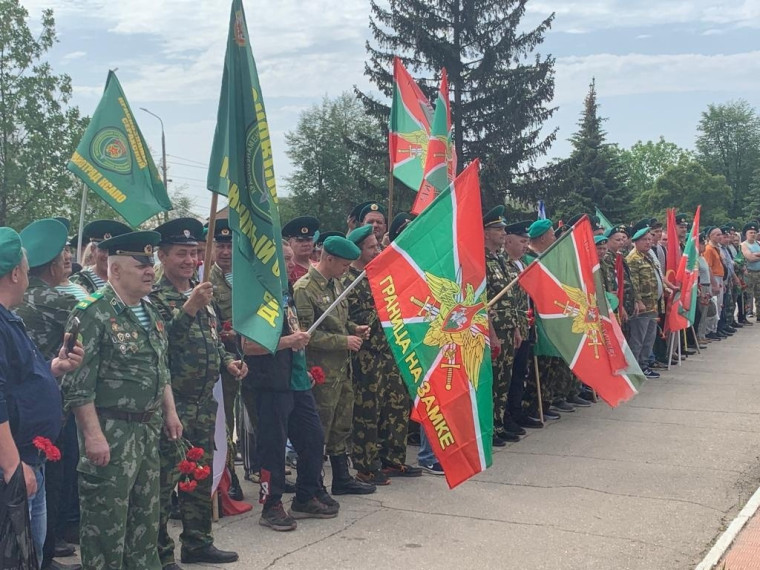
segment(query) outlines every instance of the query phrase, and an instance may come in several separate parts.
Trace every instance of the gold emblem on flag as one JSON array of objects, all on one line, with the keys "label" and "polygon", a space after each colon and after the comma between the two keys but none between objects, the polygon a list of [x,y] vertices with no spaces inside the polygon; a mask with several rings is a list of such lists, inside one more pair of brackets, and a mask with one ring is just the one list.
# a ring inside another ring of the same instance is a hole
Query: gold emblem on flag
[{"label": "gold emblem on flag", "polygon": [[562,288],[566,293],[569,300],[564,304],[555,300],[554,304],[563,309],[563,314],[574,319],[571,328],[573,333],[587,335],[588,340],[587,344],[593,348],[595,357],[599,360],[599,348],[602,344],[603,334],[601,326],[600,317],[596,296],[577,288],[562,284]]}]

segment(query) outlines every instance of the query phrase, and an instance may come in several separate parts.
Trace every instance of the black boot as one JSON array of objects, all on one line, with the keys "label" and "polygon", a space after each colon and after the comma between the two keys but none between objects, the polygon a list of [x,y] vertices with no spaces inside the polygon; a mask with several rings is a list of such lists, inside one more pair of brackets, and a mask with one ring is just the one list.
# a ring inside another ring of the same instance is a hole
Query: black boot
[{"label": "black boot", "polygon": [[348,465],[348,457],[345,455],[337,455],[335,456],[330,456],[330,460],[333,472],[332,491],[332,495],[359,494],[369,494],[374,493],[376,489],[375,485],[362,482],[357,480],[350,475]]},{"label": "black boot", "polygon": [[228,496],[232,499],[238,501],[242,501],[244,498],[243,492],[238,478],[234,469],[230,469],[230,486],[228,490]]}]

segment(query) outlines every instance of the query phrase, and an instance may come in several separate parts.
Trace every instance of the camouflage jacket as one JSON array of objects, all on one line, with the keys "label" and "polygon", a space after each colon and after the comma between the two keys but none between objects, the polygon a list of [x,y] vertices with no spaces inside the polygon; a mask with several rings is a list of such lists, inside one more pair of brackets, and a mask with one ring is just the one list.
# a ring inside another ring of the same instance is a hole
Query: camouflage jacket
[{"label": "camouflage jacket", "polygon": [[658,312],[658,285],[655,265],[648,254],[641,254],[634,248],[628,255],[626,260],[630,269],[631,280],[634,286],[635,296],[635,300],[643,303],[645,307],[645,312]]},{"label": "camouflage jacket", "polygon": [[219,316],[222,321],[232,321],[232,289],[225,277],[224,273],[218,265],[214,264],[211,269],[209,276],[209,280],[212,284],[214,288],[214,300],[218,307],[220,312]]},{"label": "camouflage jacket", "polygon": [[223,369],[236,358],[226,351],[219,335],[221,324],[212,303],[203,310],[199,310],[193,318],[181,309],[187,299],[183,293],[179,292],[167,278],[163,277],[156,285],[151,293],[150,298],[165,321],[169,340],[169,361],[172,388],[176,399],[200,401],[209,400],[212,396],[213,387]]},{"label": "camouflage jacket", "polygon": [[72,310],[77,303],[76,298],[71,295],[62,293],[46,283],[37,277],[30,277],[29,286],[24,295],[24,302],[15,311],[18,316],[22,318],[30,337],[46,360],[50,360],[56,356],[62,346],[66,323]]},{"label": "camouflage jacket", "polygon": [[81,286],[90,293],[96,292],[99,288],[96,284],[95,279],[96,277],[92,269],[88,267],[89,268],[84,268],[78,273],[72,275],[68,280]]},{"label": "camouflage jacket", "polygon": [[[512,302],[516,309],[517,325],[523,340],[528,339],[529,330],[528,319],[528,311],[530,307],[529,297],[525,291],[519,285],[515,285],[507,295],[512,299]],[[506,266],[508,274],[507,276],[510,281],[515,278],[520,274],[521,270],[514,260],[507,258]]]},{"label": "camouflage jacket", "polygon": [[[519,321],[519,309],[515,304],[514,291],[518,286],[512,288],[509,293],[502,296],[489,310],[489,315],[496,335],[502,342],[509,341]],[[499,253],[487,251],[485,255],[486,259],[486,290],[489,301],[499,294],[514,277],[513,273],[508,270],[506,259]]]},{"label": "camouflage jacket", "polygon": [[[319,366],[323,369],[327,382],[338,382],[348,377],[349,363],[349,352],[347,346],[347,336],[354,334],[357,325],[349,320],[348,300],[344,299],[322,322],[312,335],[306,350],[307,367]],[[326,279],[315,267],[311,267],[306,275],[295,282],[293,294],[301,329],[305,331],[320,317],[342,292],[343,288],[337,279]]]},{"label": "camouflage jacket", "polygon": [[[347,295],[349,321],[354,323],[367,324],[370,328],[370,338],[362,344],[362,350],[367,350],[385,356],[391,356],[390,347],[380,321],[378,317],[368,278],[365,276]],[[362,272],[350,266],[342,281],[344,287],[350,285]]]},{"label": "camouflage jacket", "polygon": [[[623,256],[623,274],[624,278],[623,307],[628,315],[632,316],[635,309],[635,302],[636,298],[635,285],[631,277],[630,267]],[[616,254],[609,249],[601,263],[605,268],[607,277],[609,281],[610,292],[617,294],[618,289],[617,276],[615,265]]]},{"label": "camouflage jacket", "polygon": [[99,408],[112,408],[128,412],[160,411],[164,388],[170,381],[168,361],[168,340],[164,322],[156,308],[146,298],[140,301],[150,318],[149,330],[144,329],[135,315],[120,299],[111,286],[109,283],[99,291],[77,304],[69,320],[77,316],[81,321],[80,338],[84,346],[85,355],[81,367],[63,377],[62,386],[65,408],[70,409],[92,402]]}]

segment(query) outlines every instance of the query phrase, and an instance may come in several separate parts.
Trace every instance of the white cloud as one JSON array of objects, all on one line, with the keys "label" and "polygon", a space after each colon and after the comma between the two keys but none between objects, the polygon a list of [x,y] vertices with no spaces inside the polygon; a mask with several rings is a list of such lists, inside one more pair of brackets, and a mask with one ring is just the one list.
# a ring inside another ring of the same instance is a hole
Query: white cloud
[{"label": "white cloud", "polygon": [[82,51],[74,51],[66,54],[61,58],[63,62],[69,62],[86,56],[88,52]]},{"label": "white cloud", "polygon": [[681,54],[673,55],[658,55],[632,54],[623,55],[597,54],[581,57],[562,57],[557,59],[556,70],[556,103],[581,101],[585,95],[592,77],[596,78],[597,91],[601,97],[647,93],[712,91],[717,92],[734,92],[742,90],[760,90],[760,51],[726,55]]}]

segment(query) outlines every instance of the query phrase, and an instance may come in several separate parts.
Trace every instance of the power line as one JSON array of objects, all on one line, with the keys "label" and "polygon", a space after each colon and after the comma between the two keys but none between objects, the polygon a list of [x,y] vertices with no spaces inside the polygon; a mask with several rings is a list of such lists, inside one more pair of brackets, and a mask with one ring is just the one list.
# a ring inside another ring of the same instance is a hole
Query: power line
[{"label": "power line", "polygon": [[177,179],[191,181],[206,184],[207,180],[198,179],[196,178],[192,178],[180,176],[173,175],[171,179]]},{"label": "power line", "polygon": [[167,153],[167,156],[177,159],[183,160],[188,162],[197,164],[203,166],[208,167],[208,164],[203,162],[190,159]]},{"label": "power line", "polygon": [[177,162],[172,161],[168,161],[168,164],[176,166],[193,168],[205,170],[209,170],[207,166],[200,166],[189,164],[185,164]]}]

